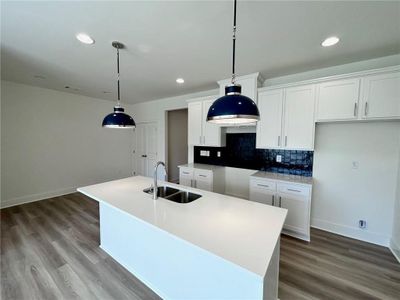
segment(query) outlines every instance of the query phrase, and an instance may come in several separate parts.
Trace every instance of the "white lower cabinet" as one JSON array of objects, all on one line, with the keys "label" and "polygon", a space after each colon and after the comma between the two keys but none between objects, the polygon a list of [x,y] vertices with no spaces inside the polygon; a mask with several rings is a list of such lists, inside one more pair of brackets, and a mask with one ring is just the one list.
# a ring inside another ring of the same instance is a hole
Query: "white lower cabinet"
[{"label": "white lower cabinet", "polygon": [[284,226],[283,233],[308,241],[310,241],[310,219],[311,197],[312,187],[310,184],[288,183],[266,179],[261,179],[257,177],[250,177],[250,200],[273,206],[280,207],[287,209],[288,211]]},{"label": "white lower cabinet", "polygon": [[224,183],[225,179],[224,174],[224,169],[221,167],[214,170],[204,169],[194,167],[180,166],[180,177],[179,184],[190,187],[197,188],[203,190],[216,192],[220,193],[224,193],[225,189]]}]

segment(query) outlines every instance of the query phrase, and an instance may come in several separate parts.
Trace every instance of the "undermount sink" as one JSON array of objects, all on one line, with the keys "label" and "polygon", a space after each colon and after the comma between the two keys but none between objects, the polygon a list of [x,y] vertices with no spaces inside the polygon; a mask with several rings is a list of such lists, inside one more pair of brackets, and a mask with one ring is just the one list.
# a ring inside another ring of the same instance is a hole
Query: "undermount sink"
[{"label": "undermount sink", "polygon": [[[162,198],[179,203],[188,203],[193,201],[196,200],[201,197],[201,195],[193,193],[186,191],[176,189],[171,187],[165,186],[161,186],[157,188],[157,195]],[[153,187],[151,187],[143,190],[143,192],[150,194],[153,194]]]}]

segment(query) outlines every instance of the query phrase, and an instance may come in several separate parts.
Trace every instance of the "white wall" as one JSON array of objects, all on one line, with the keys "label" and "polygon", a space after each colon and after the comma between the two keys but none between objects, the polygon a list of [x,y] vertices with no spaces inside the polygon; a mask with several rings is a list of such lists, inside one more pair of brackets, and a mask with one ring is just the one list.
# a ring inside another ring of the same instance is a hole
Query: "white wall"
[{"label": "white wall", "polygon": [[[400,122],[367,122],[365,123],[344,123],[318,124],[316,130],[316,138],[313,173],[314,180],[312,206],[312,226],[367,241],[388,246],[392,229],[393,219],[393,210],[397,185],[397,176],[399,163],[400,135]],[[359,219],[367,220],[367,229],[358,229]],[[353,169],[353,161],[359,164],[358,169]]]},{"label": "white wall", "polygon": [[9,82],[1,81],[1,178],[2,184],[1,203],[3,207],[15,204],[41,199],[74,191],[77,187],[124,177],[131,176],[131,155],[133,130],[125,129],[121,130],[105,129],[101,127],[102,120],[106,114],[112,112],[113,102],[66,93]]},{"label": "white wall", "polygon": [[397,188],[396,201],[394,210],[394,214],[393,218],[394,218],[392,234],[390,247],[394,254],[400,263],[400,150],[399,152],[399,167],[397,181]]}]

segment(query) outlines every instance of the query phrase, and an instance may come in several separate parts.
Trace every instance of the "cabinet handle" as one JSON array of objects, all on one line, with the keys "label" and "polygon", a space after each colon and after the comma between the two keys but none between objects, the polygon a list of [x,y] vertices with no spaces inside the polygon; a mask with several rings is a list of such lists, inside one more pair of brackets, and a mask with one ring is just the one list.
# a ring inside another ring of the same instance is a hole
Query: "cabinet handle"
[{"label": "cabinet handle", "polygon": [[279,196],[279,207],[281,207],[281,200],[282,200],[281,196]]},{"label": "cabinet handle", "polygon": [[282,146],[280,145],[281,143],[281,136],[278,136],[278,146]]},{"label": "cabinet handle", "polygon": [[200,174],[197,176],[202,177],[208,177],[205,175]]},{"label": "cabinet handle", "polygon": [[366,102],[365,105],[365,111],[364,112],[366,117],[368,113],[368,102]]},{"label": "cabinet handle", "polygon": [[287,136],[285,136],[285,148],[287,145]]},{"label": "cabinet handle", "polygon": [[182,171],[184,172],[181,173],[188,175],[190,173],[188,172]]},{"label": "cabinet handle", "polygon": [[272,195],[272,206],[275,206],[275,197],[276,196]]},{"label": "cabinet handle", "polygon": [[146,158],[148,156],[146,155],[142,155],[143,158]]},{"label": "cabinet handle", "polygon": [[289,191],[296,192],[302,192],[300,190],[292,189],[288,188],[287,190]]},{"label": "cabinet handle", "polygon": [[257,186],[266,187],[270,187],[268,185],[262,184],[257,184]]},{"label": "cabinet handle", "polygon": [[354,105],[354,116],[357,116],[357,102],[355,102]]}]

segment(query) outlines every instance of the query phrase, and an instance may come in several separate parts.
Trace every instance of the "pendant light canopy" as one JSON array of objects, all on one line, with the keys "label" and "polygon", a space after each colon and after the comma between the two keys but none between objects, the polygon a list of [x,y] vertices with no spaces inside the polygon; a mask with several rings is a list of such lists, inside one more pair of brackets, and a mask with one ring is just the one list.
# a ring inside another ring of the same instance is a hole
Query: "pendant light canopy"
[{"label": "pendant light canopy", "polygon": [[114,108],[114,112],[107,115],[102,122],[102,126],[106,128],[135,128],[135,123],[132,117],[125,113],[124,114],[124,109],[120,104],[120,81],[119,58],[119,50],[124,48],[123,44],[116,42],[112,42],[112,46],[117,49],[117,87],[118,99],[117,104]]},{"label": "pendant light canopy", "polygon": [[254,101],[248,97],[241,95],[241,87],[239,84],[235,84],[235,59],[236,37],[236,14],[237,0],[234,0],[233,32],[233,46],[232,69],[232,74],[231,85],[225,86],[225,96],[219,98],[210,106],[207,116],[207,121],[213,123],[230,125],[237,124],[246,124],[253,123],[259,120],[260,116],[258,108]]}]

